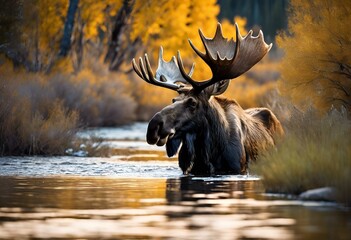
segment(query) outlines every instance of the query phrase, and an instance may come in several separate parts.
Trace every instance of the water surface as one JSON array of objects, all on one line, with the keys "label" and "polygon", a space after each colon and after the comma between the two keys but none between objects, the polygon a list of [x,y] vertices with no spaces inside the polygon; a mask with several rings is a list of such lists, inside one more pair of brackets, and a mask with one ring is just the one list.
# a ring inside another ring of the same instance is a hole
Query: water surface
[{"label": "water surface", "polygon": [[351,227],[351,217],[350,210],[337,204],[318,202],[304,202],[284,196],[266,194],[258,176],[230,176],[196,177],[183,176],[177,165],[176,158],[165,160],[163,148],[149,147],[142,138],[147,124],[139,123],[137,125],[119,129],[88,130],[96,135],[105,137],[110,145],[121,150],[121,154],[109,158],[65,157],[22,157],[0,158],[0,239],[115,239],[350,239]]}]

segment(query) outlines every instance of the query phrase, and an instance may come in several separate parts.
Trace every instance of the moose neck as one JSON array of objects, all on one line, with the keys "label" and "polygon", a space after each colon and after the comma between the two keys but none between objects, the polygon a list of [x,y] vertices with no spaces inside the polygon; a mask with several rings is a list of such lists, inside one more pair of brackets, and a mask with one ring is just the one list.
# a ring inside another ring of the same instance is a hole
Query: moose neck
[{"label": "moose neck", "polygon": [[225,140],[228,139],[228,133],[229,125],[227,120],[225,111],[219,103],[216,98],[213,97],[212,96],[208,102],[208,105],[204,106],[205,112],[204,117],[205,124],[204,128],[209,134],[208,138],[204,138],[205,142],[209,142],[206,145],[211,144],[212,148],[215,147],[220,151],[224,148],[225,144]]},{"label": "moose neck", "polygon": [[186,166],[189,165],[191,170],[190,172],[196,174],[213,174],[216,168],[221,167],[222,161],[221,157],[224,152],[227,145],[228,133],[229,124],[226,119],[224,110],[215,98],[212,98],[204,104],[203,109],[204,110],[202,115],[196,117],[196,130],[192,133],[185,134],[185,138],[183,141],[183,146],[179,155],[181,161],[186,161]]}]

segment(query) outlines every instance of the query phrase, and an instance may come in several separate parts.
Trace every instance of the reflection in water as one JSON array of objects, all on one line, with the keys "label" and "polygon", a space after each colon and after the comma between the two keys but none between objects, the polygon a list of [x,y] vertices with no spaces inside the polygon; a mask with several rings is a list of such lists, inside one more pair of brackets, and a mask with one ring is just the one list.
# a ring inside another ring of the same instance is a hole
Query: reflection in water
[{"label": "reflection in water", "polygon": [[255,196],[258,197],[260,193],[264,192],[260,181],[255,180],[239,181],[219,181],[223,178],[213,179],[215,181],[207,181],[207,179],[203,180],[194,181],[192,177],[186,177],[178,179],[167,179],[167,189],[166,196],[169,203],[176,204],[186,201],[197,201],[201,199],[211,199],[242,198],[251,198]]},{"label": "reflection in water", "polygon": [[261,183],[255,179],[225,178],[194,178],[188,177],[169,179],[141,178],[117,178],[69,177],[31,178],[0,177],[0,238],[71,238],[156,239],[275,239],[349,239],[351,230],[350,212],[333,205],[274,199],[264,195]]}]

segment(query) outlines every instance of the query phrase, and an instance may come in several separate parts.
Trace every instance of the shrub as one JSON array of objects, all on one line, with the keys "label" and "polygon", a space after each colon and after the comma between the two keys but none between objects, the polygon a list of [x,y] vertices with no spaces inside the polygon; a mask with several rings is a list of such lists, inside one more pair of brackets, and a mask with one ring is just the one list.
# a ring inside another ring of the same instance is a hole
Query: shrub
[{"label": "shrub", "polygon": [[134,82],[135,84],[132,91],[135,99],[138,104],[138,106],[136,110],[137,120],[142,121],[148,121],[155,113],[159,111],[164,107],[172,103],[172,99],[177,95],[177,93],[168,89],[158,87],[154,85],[149,84],[140,79],[136,79],[134,76]]},{"label": "shrub", "polygon": [[349,30],[347,25],[351,20],[351,1],[337,0],[332,1],[292,0],[290,3],[290,11],[288,32],[281,34],[277,39],[277,43],[284,51],[286,56],[282,59],[281,70],[282,80],[280,83],[280,90],[287,96],[297,105],[306,108],[311,101],[315,107],[325,113],[333,107],[339,108],[344,107],[351,112],[351,42]]},{"label": "shrub", "polygon": [[252,107],[258,107],[262,105],[263,99],[268,93],[276,89],[276,81],[270,81],[266,83],[262,84],[256,82],[256,80],[250,79],[245,75],[233,80],[232,80],[227,90],[223,95],[223,96],[231,99],[235,99],[244,109]]},{"label": "shrub", "polygon": [[284,141],[271,151],[262,156],[256,164],[252,166],[252,170],[258,174],[262,175],[264,184],[268,191],[298,194],[309,189],[328,186],[335,187],[338,191],[338,197],[340,201],[351,204],[351,195],[349,189],[349,183],[351,180],[351,122],[345,110],[341,111],[334,109],[324,116],[320,116],[318,112],[311,108],[304,113],[295,109],[291,109],[291,116],[290,121],[286,122],[285,127],[286,135]]},{"label": "shrub", "polygon": [[[9,81],[3,75],[0,79],[0,155],[62,155],[68,147],[70,147],[75,136],[78,120],[78,114],[74,111],[69,111],[64,108],[62,102],[58,101],[51,101],[48,97],[49,89],[44,85],[40,84],[39,80],[30,78],[22,81],[15,77]],[[21,75],[16,77],[26,77]]]},{"label": "shrub", "polygon": [[134,120],[135,120],[135,114],[136,104],[133,98],[127,93],[127,89],[123,80],[120,80],[121,76],[111,73],[101,76],[86,69],[81,71],[78,75],[63,74],[57,73],[49,77],[48,84],[54,98],[62,100],[65,107],[71,110],[77,111],[79,114],[81,123],[85,126],[95,127],[100,126],[113,126],[127,124]]}]

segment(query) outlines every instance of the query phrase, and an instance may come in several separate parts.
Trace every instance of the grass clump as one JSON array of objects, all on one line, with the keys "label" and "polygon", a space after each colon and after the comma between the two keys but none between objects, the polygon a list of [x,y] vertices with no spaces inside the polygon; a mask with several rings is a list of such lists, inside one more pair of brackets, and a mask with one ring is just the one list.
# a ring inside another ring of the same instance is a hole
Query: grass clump
[{"label": "grass clump", "polygon": [[93,136],[87,139],[81,139],[77,138],[76,134],[79,129],[79,119],[77,111],[71,111],[66,109],[62,101],[56,100],[52,102],[48,101],[43,94],[37,94],[36,99],[18,94],[19,87],[17,83],[6,84],[0,80],[2,87],[0,87],[0,156],[17,155],[43,155],[47,156],[58,155],[75,155],[69,153],[70,148],[73,153],[82,152],[82,156],[97,156],[104,157],[110,155],[110,148],[104,144],[103,139]]},{"label": "grass clump", "polygon": [[338,196],[338,200],[351,205],[351,193],[349,190],[349,184],[351,180],[351,122],[345,111],[332,110],[324,116],[320,116],[315,110],[310,109],[304,113],[297,110],[292,111],[291,117],[285,124],[285,129],[286,135],[283,141],[274,149],[266,153],[256,164],[252,166],[252,170],[263,177],[263,181],[267,191],[298,194],[309,189],[323,187],[327,186],[336,188]]},{"label": "grass clump", "polygon": [[77,140],[76,133],[81,127],[90,126],[114,126],[128,123],[135,118],[134,110],[136,105],[132,97],[125,93],[126,81],[112,81],[110,77],[116,77],[113,73],[109,73],[102,68],[95,70],[89,67],[77,74],[72,74],[56,72],[49,74],[27,72],[20,69],[15,71],[7,62],[0,66],[0,156],[8,155],[67,155],[66,149],[80,149],[80,145],[85,146],[89,156],[105,156],[109,154],[104,144],[100,140],[93,138],[83,143]]},{"label": "grass clump", "polygon": [[[64,108],[62,102],[58,101],[51,101],[47,97],[45,87],[39,83],[31,84],[32,88],[24,87],[24,83],[15,79],[11,81],[7,81],[2,78],[0,80],[0,156],[7,155],[63,155],[66,149],[72,144],[78,125],[78,114],[74,111],[69,111]],[[33,95],[36,91],[37,87],[43,87],[42,94],[37,95]],[[34,80],[28,79],[27,83]]]},{"label": "grass clump", "polygon": [[88,139],[81,139],[77,138],[76,134],[82,123],[77,110],[73,110],[68,108],[64,100],[57,97],[54,93],[51,85],[42,79],[40,75],[30,74],[26,75],[18,74],[9,79],[2,77],[0,79],[0,156],[42,155],[48,156],[57,155],[70,155],[67,150],[71,149],[72,152],[82,152],[84,156],[110,156],[110,148],[103,143],[103,139],[92,136]]},{"label": "grass clump", "polygon": [[118,74],[108,71],[107,67],[96,61],[95,65],[99,66],[99,69],[94,69],[93,64],[89,64],[77,74],[73,74],[56,72],[49,75],[45,76],[47,85],[50,90],[51,97],[62,100],[65,108],[78,112],[80,119],[84,126],[94,127],[105,126],[116,126],[128,124],[136,118],[135,114],[136,104],[135,100],[130,95],[129,87],[130,83],[122,74]]}]

